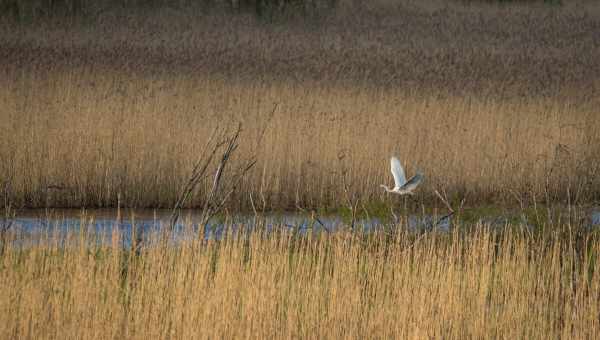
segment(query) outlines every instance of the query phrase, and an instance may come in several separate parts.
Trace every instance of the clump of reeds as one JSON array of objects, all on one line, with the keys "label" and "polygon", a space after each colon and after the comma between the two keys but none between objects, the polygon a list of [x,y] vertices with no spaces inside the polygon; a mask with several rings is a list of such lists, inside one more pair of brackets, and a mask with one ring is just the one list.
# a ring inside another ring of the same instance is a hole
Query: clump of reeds
[{"label": "clump of reeds", "polygon": [[61,238],[54,234],[12,236],[5,253],[0,256],[0,338],[132,338],[321,338],[520,338],[537,339],[560,338],[589,339],[600,332],[600,266],[596,256],[600,251],[600,242],[596,234],[554,233],[529,235],[514,229],[499,233],[480,225],[470,233],[434,233],[419,235],[390,231],[367,234],[344,232],[300,235],[286,231],[254,232],[226,236],[220,240],[191,237],[177,244],[148,243],[138,252],[123,247],[118,232],[99,243],[93,233],[83,231]]}]

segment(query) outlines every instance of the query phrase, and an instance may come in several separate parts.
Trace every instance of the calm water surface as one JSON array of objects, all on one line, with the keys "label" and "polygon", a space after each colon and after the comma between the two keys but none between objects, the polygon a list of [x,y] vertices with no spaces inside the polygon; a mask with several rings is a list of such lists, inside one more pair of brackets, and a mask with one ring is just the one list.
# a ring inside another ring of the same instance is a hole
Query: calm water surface
[{"label": "calm water surface", "polygon": [[[13,220],[11,229],[17,233],[33,235],[46,233],[66,236],[70,233],[77,233],[83,230],[92,231],[102,239],[110,240],[114,232],[118,232],[125,245],[130,244],[132,235],[150,235],[169,225],[171,210],[123,210],[119,213],[116,209],[97,209],[84,211],[76,209],[53,209],[51,210],[27,210],[19,211]],[[256,227],[256,219],[254,215],[245,214],[216,218],[210,221],[203,233],[205,239],[222,237],[225,232],[237,233],[241,230],[251,230],[258,227],[270,231],[281,228],[304,234],[322,232],[332,232],[348,227],[349,221],[337,215],[318,216],[318,221],[303,213],[271,213],[260,216],[260,225]],[[452,229],[452,217],[416,215],[407,215],[405,226],[411,231],[435,231],[446,232]],[[172,234],[175,241],[193,235],[198,235],[200,216],[199,210],[183,210]],[[357,220],[354,227],[360,230],[371,231],[386,227],[386,221],[377,218]],[[502,228],[509,222],[508,218],[501,216],[484,216],[479,220],[493,227]],[[587,224],[592,228],[600,228],[600,209],[593,209],[589,214]],[[526,221],[522,221],[521,225],[527,228],[533,227]]]}]

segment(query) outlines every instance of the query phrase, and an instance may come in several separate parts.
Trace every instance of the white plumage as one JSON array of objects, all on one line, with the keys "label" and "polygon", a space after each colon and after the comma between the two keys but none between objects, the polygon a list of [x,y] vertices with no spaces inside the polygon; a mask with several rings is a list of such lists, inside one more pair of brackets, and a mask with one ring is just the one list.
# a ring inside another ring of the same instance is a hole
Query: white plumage
[{"label": "white plumage", "polygon": [[385,185],[380,185],[388,192],[394,193],[402,195],[408,194],[413,195],[414,191],[424,178],[422,173],[418,172],[411,178],[407,182],[404,170],[398,158],[394,157],[391,158],[391,170],[394,180],[395,184],[393,188],[391,189]]}]

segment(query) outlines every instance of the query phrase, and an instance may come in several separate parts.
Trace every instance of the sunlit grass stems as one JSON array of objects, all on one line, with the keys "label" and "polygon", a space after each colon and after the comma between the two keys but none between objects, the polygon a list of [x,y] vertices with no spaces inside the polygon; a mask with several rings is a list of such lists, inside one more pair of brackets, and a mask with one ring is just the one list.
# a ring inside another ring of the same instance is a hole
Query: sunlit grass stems
[{"label": "sunlit grass stems", "polygon": [[[435,190],[446,190],[451,196],[472,202],[515,203],[514,194],[540,201],[592,202],[600,198],[600,146],[598,41],[593,34],[600,19],[600,7],[593,1],[570,1],[559,8],[518,0],[501,6],[484,1],[410,0],[340,1],[335,13],[315,20],[283,21],[270,25],[251,16],[220,11],[188,10],[189,0],[167,8],[149,7],[144,12],[85,0],[85,5],[103,9],[91,12],[93,22],[44,19],[34,26],[0,22],[0,182],[10,181],[16,207],[116,207],[119,196],[123,207],[173,207],[212,128],[241,122],[240,147],[230,164],[234,170],[256,149],[257,165],[232,195],[226,209],[250,208],[250,194],[257,210],[338,207],[348,198],[361,198],[357,207],[388,200],[379,186],[389,181],[387,161],[392,154],[401,158],[408,174],[420,169],[426,175],[415,201],[432,205]],[[211,183],[202,183],[186,202],[186,206],[202,207]]]},{"label": "sunlit grass stems", "polygon": [[[53,74],[44,79],[29,73],[8,87],[9,80],[1,80],[0,95],[4,103],[0,111],[0,125],[4,132],[0,137],[0,177],[10,181],[16,207],[115,207],[120,194],[122,206],[171,208],[188,178],[194,161],[214,127],[243,123],[238,156],[231,158],[232,170],[237,168],[255,151],[257,164],[233,194],[227,208],[250,208],[249,197],[251,193],[258,209],[290,209],[299,204],[305,207],[337,207],[345,201],[343,177],[350,193],[365,202],[388,200],[379,185],[389,181],[389,156],[396,155],[402,159],[408,172],[423,171],[425,179],[416,196],[417,201],[435,202],[434,189],[445,189],[452,196],[468,195],[468,202],[516,202],[511,192],[541,201],[565,200],[568,189],[573,203],[594,200],[600,191],[599,170],[600,126],[593,103],[572,101],[567,98],[494,99],[426,93],[414,94],[401,89],[364,88],[360,90],[335,86],[314,87],[310,85],[278,83],[243,83],[215,78],[192,80],[176,77],[121,75],[117,73],[85,73]],[[185,205],[200,207],[211,185],[207,182],[199,186]],[[118,92],[113,86],[114,82],[123,84]]]},{"label": "sunlit grass stems", "polygon": [[600,243],[597,235],[587,233],[578,246],[558,234],[530,235],[517,232],[495,233],[480,226],[470,233],[391,234],[387,233],[363,234],[352,232],[311,234],[301,237],[288,232],[252,233],[244,237],[227,237],[222,240],[202,241],[195,237],[176,246],[147,245],[138,254],[122,246],[116,234],[110,242],[98,244],[91,234],[71,235],[63,246],[59,246],[52,235],[28,246],[13,239],[0,259],[0,309],[0,338],[76,338],[80,339],[117,338],[291,338],[439,338],[454,339],[499,337],[537,339],[560,338],[589,339],[600,332],[600,263],[597,259]]}]

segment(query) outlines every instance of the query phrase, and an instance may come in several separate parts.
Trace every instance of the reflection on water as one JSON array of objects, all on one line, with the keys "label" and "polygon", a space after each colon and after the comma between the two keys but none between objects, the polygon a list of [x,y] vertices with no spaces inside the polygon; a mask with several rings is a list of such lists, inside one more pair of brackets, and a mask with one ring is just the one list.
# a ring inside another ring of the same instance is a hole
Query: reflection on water
[{"label": "reflection on water", "polygon": [[[26,234],[44,234],[65,235],[83,230],[91,231],[101,239],[110,240],[114,232],[118,231],[123,242],[130,245],[132,236],[139,235],[150,235],[169,226],[171,210],[144,210],[126,211],[120,214],[116,210],[101,209],[88,211],[72,210],[30,210],[19,213],[13,220],[13,230]],[[344,228],[348,228],[349,222],[338,215],[322,216],[315,220],[306,214],[296,213],[273,213],[259,216],[245,214],[215,218],[211,220],[201,233],[205,239],[214,238],[220,239],[226,231],[235,235],[241,230],[251,231],[257,228],[269,232],[278,229],[282,229],[301,234],[324,232],[334,232]],[[428,231],[432,230],[449,231],[451,226],[451,218],[411,215],[400,225],[404,225],[411,231]],[[174,229],[172,235],[174,240],[199,234],[199,222],[201,217],[198,211],[189,210],[183,212]],[[376,218],[370,219],[360,219],[355,222],[355,228],[362,231],[370,232],[386,226],[386,221]]]},{"label": "reflection on water", "polygon": [[[120,238],[125,245],[130,245],[133,237],[147,237],[169,226],[170,210],[129,210],[119,214],[115,209],[103,209],[84,211],[74,210],[28,210],[21,212],[14,218],[12,230],[18,233],[31,235],[48,234],[63,236],[73,232],[77,233],[84,229],[92,232],[101,240],[110,240],[114,232],[118,232]],[[215,218],[199,233],[200,213],[194,210],[185,210],[182,214],[172,233],[172,240],[176,241],[189,236],[202,234],[206,240],[212,238],[221,239],[225,233],[238,234],[241,230],[250,231],[259,228],[267,232],[282,229],[302,234],[325,232],[334,232],[348,227],[348,221],[337,215],[319,216],[318,220],[302,213],[277,213],[262,215],[258,218],[253,215],[238,215]],[[452,229],[453,221],[452,216],[411,215],[394,224],[377,218],[359,220],[355,222],[355,229],[368,232],[385,228],[405,228],[409,231],[418,232],[433,231],[448,232]],[[503,216],[481,217],[478,221],[493,228],[503,228],[510,224],[510,218]],[[600,227],[600,211],[591,211],[588,225],[594,228]],[[521,225],[531,230],[533,226],[525,221],[521,221]]]},{"label": "reflection on water", "polygon": [[590,223],[592,227],[600,227],[600,211],[595,211],[591,213],[591,219]]}]

